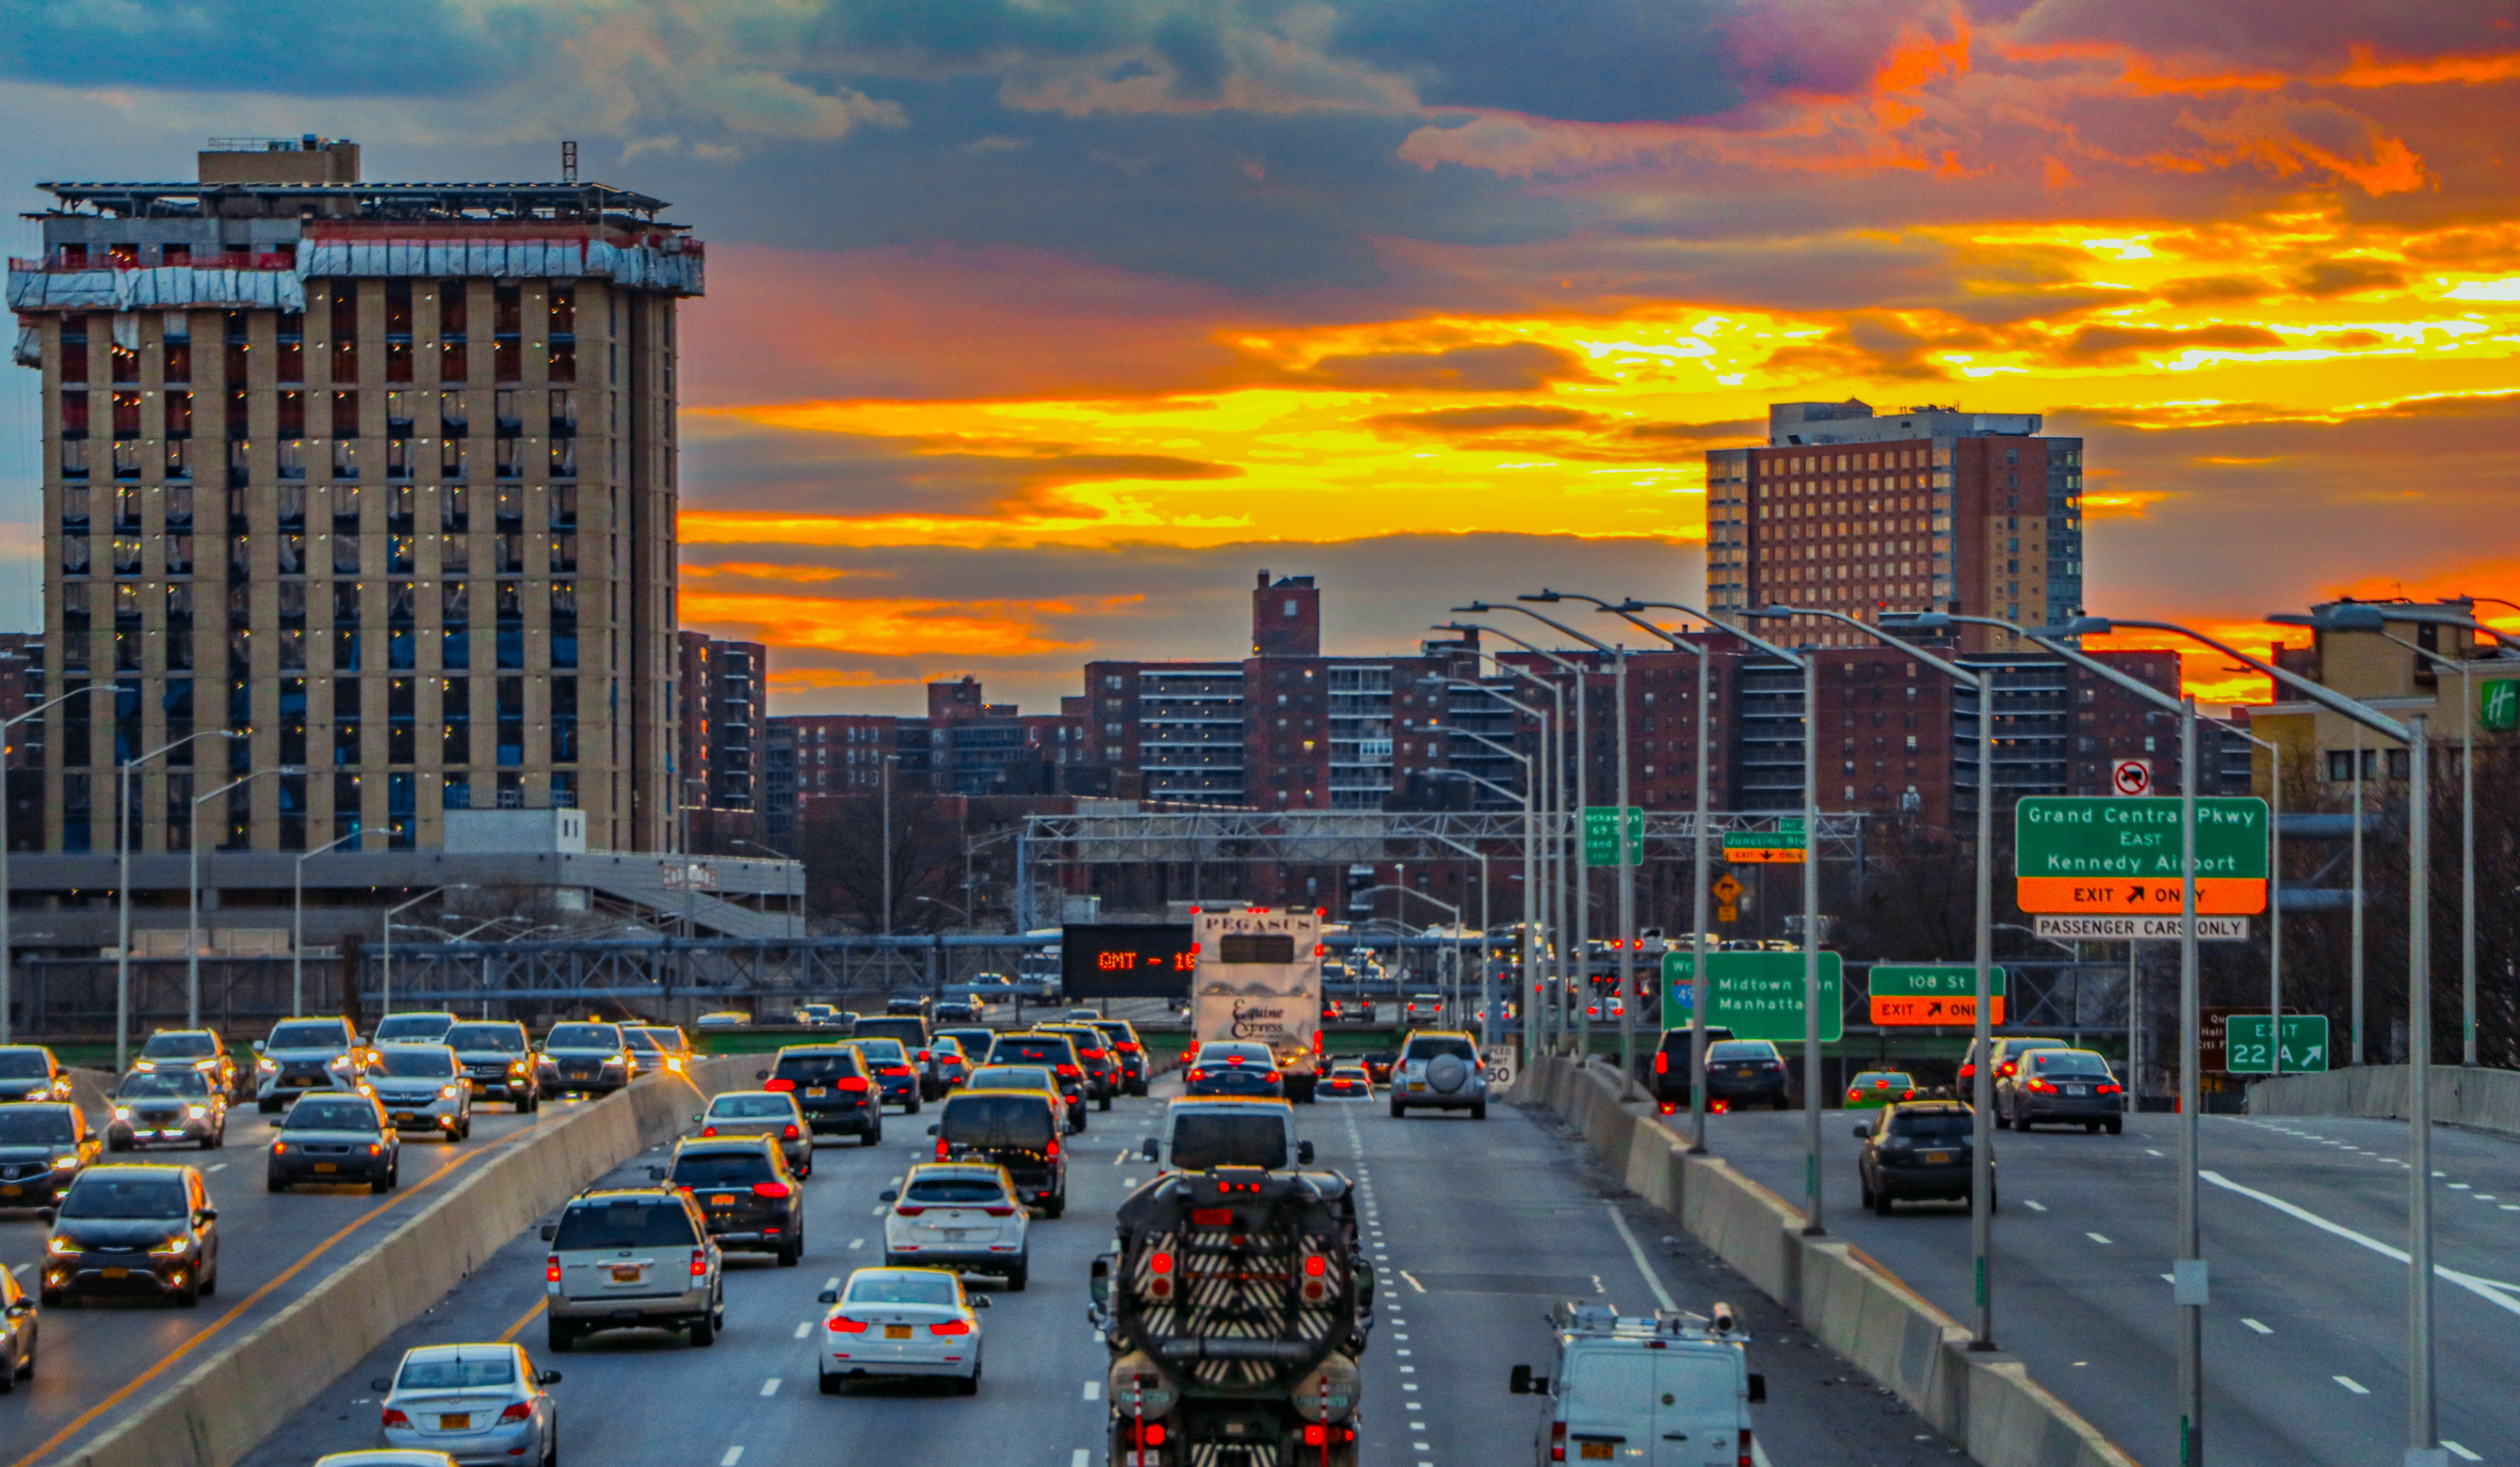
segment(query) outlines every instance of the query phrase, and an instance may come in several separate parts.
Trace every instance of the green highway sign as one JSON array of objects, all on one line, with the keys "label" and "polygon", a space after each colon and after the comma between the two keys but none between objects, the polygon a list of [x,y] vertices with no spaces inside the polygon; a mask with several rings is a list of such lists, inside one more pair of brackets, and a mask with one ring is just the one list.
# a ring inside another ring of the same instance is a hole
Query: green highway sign
[{"label": "green highway sign", "polygon": [[[1709,953],[1707,1025],[1731,1029],[1736,1037],[1788,1041],[1802,1040],[1805,1031],[1805,955],[1799,952],[1736,951]],[[1843,967],[1839,953],[1823,949],[1818,956],[1821,996],[1820,1036],[1826,1043],[1843,1038]],[[1665,1013],[1688,1013],[1693,973],[1693,953],[1669,951],[1662,958]]]},{"label": "green highway sign", "polygon": [[[2175,914],[2182,907],[2182,802],[2176,799],[2097,797],[2023,797],[2016,805],[2016,900],[2024,912],[2071,915]],[[2196,910],[2204,915],[2245,915],[2266,910],[2270,845],[2267,802],[2251,797],[2202,797],[2197,800]]]},{"label": "green highway sign", "polygon": [[2264,1013],[2248,1015],[2234,1013],[2226,1019],[2226,1071],[2232,1074],[2313,1073],[2329,1070],[2329,1019],[2323,1015],[2284,1015],[2281,1021],[2281,1049],[2279,1066],[2271,1066],[2269,1036],[2272,1016]]},{"label": "green highway sign", "polygon": [[2479,729],[2491,732],[2511,732],[2520,729],[2520,679],[2491,678],[2477,682],[2478,707],[2476,712]]},{"label": "green highway sign", "polygon": [[[1957,964],[1917,965],[1875,964],[1869,971],[1868,992],[1876,997],[1947,997],[1975,994],[1975,966]],[[2006,995],[2005,971],[2000,964],[1990,967],[1991,995],[2000,997]]]},{"label": "green highway sign", "polygon": [[1642,864],[1643,844],[1643,811],[1642,807],[1626,807],[1626,860],[1620,860],[1618,834],[1620,807],[1588,807],[1584,809],[1584,864],[1589,867],[1610,867]]}]

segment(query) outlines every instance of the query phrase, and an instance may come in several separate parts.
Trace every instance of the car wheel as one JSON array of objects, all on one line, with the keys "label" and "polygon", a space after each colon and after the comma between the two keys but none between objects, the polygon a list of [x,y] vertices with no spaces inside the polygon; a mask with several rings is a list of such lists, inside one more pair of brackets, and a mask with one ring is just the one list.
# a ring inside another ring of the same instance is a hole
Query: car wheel
[{"label": "car wheel", "polygon": [[1999,1105],[1996,1110],[1993,1119],[1994,1124],[1997,1129],[2011,1129],[2013,1124],[2012,1121]]},{"label": "car wheel", "polygon": [[2111,1119],[2104,1123],[2106,1132],[2111,1135],[2117,1135],[2122,1133],[2123,1122],[2116,1119]]},{"label": "car wheel", "polygon": [[861,1134],[860,1139],[862,1147],[873,1147],[878,1145],[881,1139],[881,1129],[879,1124],[870,1128]]},{"label": "car wheel", "polygon": [[781,1250],[778,1256],[778,1265],[784,1267],[795,1267],[800,1262],[803,1250],[803,1240],[799,1237]]},{"label": "car wheel", "polygon": [[21,1378],[22,1370],[13,1361],[0,1366],[0,1395],[8,1395],[15,1391],[17,1380]]},{"label": "car wheel", "polygon": [[1893,1215],[1893,1198],[1884,1188],[1873,1190],[1870,1200],[1872,1209],[1876,1215],[1886,1217]]},{"label": "car wheel", "polygon": [[915,1092],[905,1105],[905,1115],[919,1115],[922,1109],[922,1101]]},{"label": "car wheel", "polygon": [[177,1291],[175,1298],[178,1307],[185,1308],[198,1308],[202,1295],[198,1273]]},{"label": "car wheel", "polygon": [[30,1348],[16,1373],[20,1380],[32,1380],[35,1376],[38,1362],[40,1342],[38,1338],[34,1348]]},{"label": "car wheel", "polygon": [[1012,1292],[1025,1292],[1028,1282],[1028,1263],[1011,1270],[1006,1276],[1007,1287]]},{"label": "car wheel", "polygon": [[555,1420],[550,1427],[542,1459],[542,1467],[559,1467],[560,1455],[558,1442],[557,1424]]},{"label": "car wheel", "polygon": [[257,1108],[262,1115],[276,1115],[282,1110],[282,1102],[275,1098],[266,1098],[257,1100]]},{"label": "car wheel", "polygon": [[555,1317],[547,1320],[547,1349],[553,1353],[568,1353],[574,1347],[578,1333],[569,1322]]},{"label": "car wheel", "polygon": [[1045,1208],[1045,1215],[1049,1218],[1056,1219],[1062,1216],[1066,1206],[1066,1197],[1063,1188],[1060,1192],[1046,1201]]},{"label": "car wheel", "polygon": [[1470,1108],[1471,1119],[1475,1121],[1484,1121],[1486,1117],[1486,1103],[1483,1099],[1472,1104]]},{"label": "car wheel", "polygon": [[1406,1112],[1406,1107],[1396,1098],[1390,1102],[1389,1113],[1392,1119],[1404,1119]]},{"label": "car wheel", "polygon": [[1087,1113],[1081,1102],[1074,1109],[1075,1123],[1075,1130],[1080,1133],[1086,1130],[1089,1123]]},{"label": "car wheel", "polygon": [[968,1397],[976,1396],[979,1392],[982,1380],[983,1362],[975,1359],[971,1373],[968,1378],[957,1379],[955,1388],[958,1395]]},{"label": "car wheel", "polygon": [[67,1307],[70,1298],[66,1292],[46,1290],[39,1293],[39,1301],[42,1307],[52,1309]]},{"label": "car wheel", "polygon": [[843,1378],[832,1374],[818,1371],[818,1387],[820,1394],[827,1396],[838,1396],[842,1394]]},{"label": "car wheel", "polygon": [[696,1348],[707,1348],[715,1343],[717,1323],[711,1314],[703,1314],[689,1326],[689,1336],[691,1345]]},{"label": "car wheel", "polygon": [[459,1141],[469,1141],[472,1133],[472,1125],[471,1119],[468,1115],[464,1120],[457,1130],[456,1137]]},{"label": "car wheel", "polygon": [[887,1251],[883,1258],[883,1266],[887,1268],[897,1268],[905,1265],[900,1256]]},{"label": "car wheel", "polygon": [[288,1183],[282,1176],[275,1172],[267,1172],[266,1179],[266,1191],[271,1194],[277,1194],[284,1193],[288,1187]]},{"label": "car wheel", "polygon": [[117,1153],[132,1151],[132,1144],[126,1139],[110,1135],[108,1139],[108,1150]]},{"label": "car wheel", "polygon": [[1108,1093],[1097,1099],[1096,1110],[1107,1113],[1111,1109],[1112,1098]]},{"label": "car wheel", "polygon": [[1874,1207],[1874,1192],[1868,1183],[1864,1181],[1859,1172],[1860,1206],[1863,1210],[1869,1211]]},{"label": "car wheel", "polygon": [[220,1277],[215,1261],[202,1283],[201,1294],[204,1297],[216,1297]]}]

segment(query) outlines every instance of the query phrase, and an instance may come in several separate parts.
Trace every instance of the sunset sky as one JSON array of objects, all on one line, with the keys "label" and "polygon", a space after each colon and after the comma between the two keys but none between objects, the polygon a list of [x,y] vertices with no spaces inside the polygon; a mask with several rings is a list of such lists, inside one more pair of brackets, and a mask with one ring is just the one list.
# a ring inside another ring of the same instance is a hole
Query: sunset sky
[{"label": "sunset sky", "polygon": [[[2507,0],[407,0],[394,4],[0,2],[0,128],[20,207],[37,179],[185,177],[204,137],[317,132],[359,139],[370,179],[552,178],[571,137],[590,176],[662,196],[709,244],[709,295],[685,312],[684,621],[773,644],[775,711],[914,711],[922,680],[971,672],[1029,711],[1051,710],[1089,657],[1237,657],[1255,571],[1320,576],[1331,652],[1399,650],[1460,599],[1556,586],[1694,601],[1702,588],[1702,450],[1747,440],[1771,400],[1843,398],[2047,414],[2049,431],[2088,438],[2088,601],[2094,614],[2193,619],[2265,644],[2261,615],[2340,593],[2520,595],[2519,5]],[[34,374],[21,371],[0,438],[19,521],[32,516]],[[2190,681],[2223,698],[2249,691],[2197,659]],[[33,573],[22,555],[5,583],[23,620]]]}]

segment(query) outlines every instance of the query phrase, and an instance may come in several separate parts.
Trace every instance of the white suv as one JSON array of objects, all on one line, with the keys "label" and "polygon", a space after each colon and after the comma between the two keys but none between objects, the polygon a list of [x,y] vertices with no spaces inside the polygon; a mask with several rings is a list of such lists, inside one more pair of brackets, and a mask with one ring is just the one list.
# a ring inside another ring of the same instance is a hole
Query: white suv
[{"label": "white suv", "polygon": [[1028,1215],[1006,1169],[996,1165],[968,1163],[931,1163],[912,1167],[899,1191],[885,1190],[878,1199],[892,1205],[883,1219],[886,1267],[932,1267],[994,1274],[1004,1279],[1010,1291],[1024,1291],[1028,1278]]},{"label": "white suv", "polygon": [[1484,1069],[1474,1036],[1464,1031],[1424,1031],[1410,1032],[1394,1067],[1388,1090],[1391,1117],[1403,1118],[1409,1109],[1468,1109],[1473,1120],[1484,1120],[1488,1096]]}]

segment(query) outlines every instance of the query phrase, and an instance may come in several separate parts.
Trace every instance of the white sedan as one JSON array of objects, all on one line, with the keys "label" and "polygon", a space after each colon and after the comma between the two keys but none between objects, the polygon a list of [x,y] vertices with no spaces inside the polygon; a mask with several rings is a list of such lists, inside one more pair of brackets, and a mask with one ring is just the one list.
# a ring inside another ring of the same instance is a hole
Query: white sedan
[{"label": "white sedan", "polygon": [[912,1167],[900,1190],[880,1193],[880,1200],[892,1205],[884,1218],[885,1261],[888,1266],[921,1265],[998,1275],[1012,1291],[1024,1291],[1028,1278],[1028,1215],[1006,1169],[997,1165],[976,1163],[929,1163]]},{"label": "white sedan", "polygon": [[382,1431],[387,1448],[444,1452],[460,1463],[556,1463],[558,1458],[557,1405],[545,1388],[561,1379],[559,1372],[535,1372],[521,1347],[511,1344],[472,1344],[420,1347],[406,1352],[395,1376],[371,1383],[382,1395]]},{"label": "white sedan", "polygon": [[882,1376],[945,1377],[953,1380],[959,1395],[977,1395],[982,1376],[982,1330],[977,1311],[990,1307],[987,1297],[968,1295],[958,1275],[942,1269],[872,1267],[852,1272],[843,1291],[827,1291],[818,1297],[829,1307],[817,1364],[821,1394],[838,1396],[848,1381]]}]

